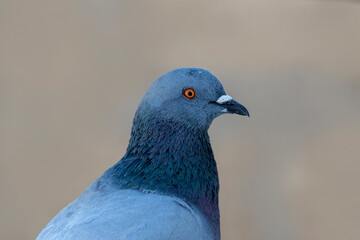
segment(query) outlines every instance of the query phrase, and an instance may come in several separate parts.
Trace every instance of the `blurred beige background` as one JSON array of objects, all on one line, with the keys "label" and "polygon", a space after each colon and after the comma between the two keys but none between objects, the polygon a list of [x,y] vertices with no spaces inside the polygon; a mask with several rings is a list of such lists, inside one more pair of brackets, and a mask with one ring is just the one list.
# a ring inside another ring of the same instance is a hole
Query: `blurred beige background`
[{"label": "blurred beige background", "polygon": [[80,0],[28,1],[0,0],[0,239],[33,239],[56,213],[75,198],[93,181],[123,156],[129,136],[132,118],[138,103],[150,83],[163,73],[175,68],[193,66],[208,69],[221,80],[227,92],[248,108],[251,114],[250,119],[229,115],[215,120],[209,132],[220,171],[222,237],[226,240],[352,240],[360,237],[360,3],[356,1],[266,0],[231,1],[191,0],[158,1]]}]

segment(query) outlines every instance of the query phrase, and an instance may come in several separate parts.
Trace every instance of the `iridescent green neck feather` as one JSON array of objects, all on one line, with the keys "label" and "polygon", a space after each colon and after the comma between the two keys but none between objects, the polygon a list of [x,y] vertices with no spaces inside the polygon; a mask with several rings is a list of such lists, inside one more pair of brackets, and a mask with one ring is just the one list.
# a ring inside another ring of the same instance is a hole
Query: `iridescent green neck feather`
[{"label": "iridescent green neck feather", "polygon": [[219,220],[218,197],[219,186],[217,169],[210,143],[207,129],[203,129],[169,119],[164,119],[159,112],[145,112],[140,109],[136,114],[134,120],[129,145],[125,156],[116,164],[105,173],[102,179],[106,179],[116,186],[122,189],[133,189],[178,197],[199,209],[206,217],[213,227],[215,234],[219,234]]}]

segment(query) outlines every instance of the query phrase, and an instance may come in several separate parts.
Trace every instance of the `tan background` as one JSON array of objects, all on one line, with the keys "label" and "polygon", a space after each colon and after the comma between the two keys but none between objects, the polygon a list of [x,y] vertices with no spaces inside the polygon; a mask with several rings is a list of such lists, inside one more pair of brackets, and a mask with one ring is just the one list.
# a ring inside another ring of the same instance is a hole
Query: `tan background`
[{"label": "tan background", "polygon": [[358,240],[360,233],[360,5],[357,1],[263,0],[234,1],[194,0],[149,1],[89,0],[28,1],[0,0],[0,239],[34,239],[51,218],[124,154],[129,136],[132,118],[137,105],[149,84],[160,75],[174,68],[192,66],[207,68],[221,80],[227,92],[248,108],[252,117],[225,116],[215,120],[210,130],[213,147],[219,168],[221,185],[221,215],[223,239],[256,240]]}]

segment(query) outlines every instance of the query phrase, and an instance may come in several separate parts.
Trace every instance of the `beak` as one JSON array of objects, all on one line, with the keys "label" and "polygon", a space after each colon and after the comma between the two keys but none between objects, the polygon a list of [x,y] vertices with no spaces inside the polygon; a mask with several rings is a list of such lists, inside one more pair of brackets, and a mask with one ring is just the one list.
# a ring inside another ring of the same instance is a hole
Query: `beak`
[{"label": "beak", "polygon": [[231,96],[227,95],[223,95],[220,97],[214,102],[210,102],[220,106],[224,108],[223,109],[222,112],[227,113],[233,113],[250,117],[250,115],[247,109],[242,105],[234,100],[233,99]]}]

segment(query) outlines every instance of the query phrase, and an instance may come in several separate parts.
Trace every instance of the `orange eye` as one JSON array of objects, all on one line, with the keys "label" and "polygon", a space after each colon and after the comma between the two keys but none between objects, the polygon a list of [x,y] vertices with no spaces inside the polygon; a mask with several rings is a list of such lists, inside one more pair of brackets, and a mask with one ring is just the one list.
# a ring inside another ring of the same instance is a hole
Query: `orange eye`
[{"label": "orange eye", "polygon": [[184,92],[184,96],[190,99],[191,99],[195,97],[195,91],[193,89],[189,88],[187,89],[185,89]]}]

